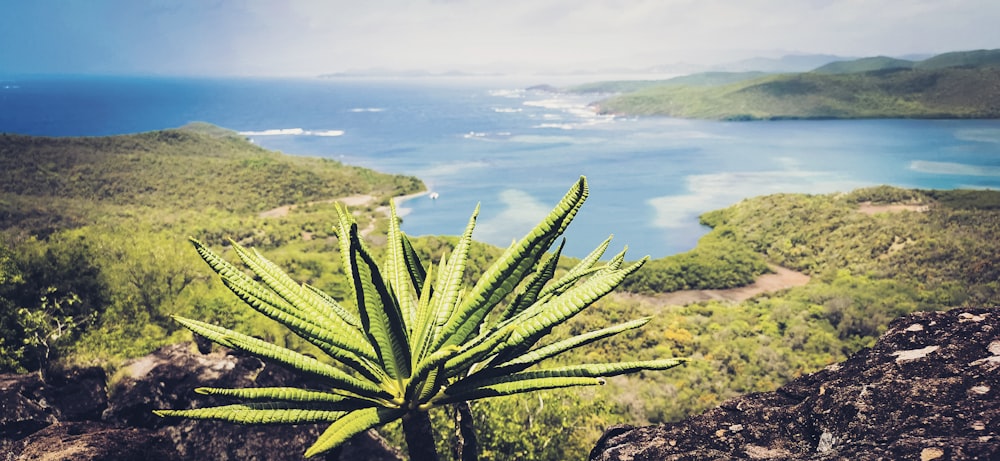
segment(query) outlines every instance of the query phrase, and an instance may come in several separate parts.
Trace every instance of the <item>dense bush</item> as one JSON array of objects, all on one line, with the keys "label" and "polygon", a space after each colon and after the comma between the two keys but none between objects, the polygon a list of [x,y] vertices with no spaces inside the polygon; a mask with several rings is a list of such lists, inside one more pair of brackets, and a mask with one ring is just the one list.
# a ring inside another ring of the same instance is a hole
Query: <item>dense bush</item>
[{"label": "dense bush", "polygon": [[648,294],[694,289],[720,289],[744,286],[752,283],[759,275],[770,271],[762,255],[738,240],[733,232],[720,226],[702,238],[695,249],[688,252],[651,261],[625,282],[621,289],[630,292]]}]

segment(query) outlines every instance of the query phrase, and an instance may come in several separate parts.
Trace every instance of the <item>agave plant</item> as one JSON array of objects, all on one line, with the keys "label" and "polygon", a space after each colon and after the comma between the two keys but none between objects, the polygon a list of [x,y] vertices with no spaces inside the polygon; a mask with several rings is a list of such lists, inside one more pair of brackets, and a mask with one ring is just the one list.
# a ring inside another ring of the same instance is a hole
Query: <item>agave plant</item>
[{"label": "agave plant", "polygon": [[335,448],[356,434],[400,418],[412,459],[436,459],[427,411],[436,407],[486,398],[557,388],[603,384],[606,377],[639,371],[669,369],[682,363],[682,359],[587,364],[542,368],[535,365],[572,349],[646,324],[651,319],[643,318],[543,344],[542,340],[555,328],[615,288],[646,261],[624,265],[624,251],[600,265],[610,237],[574,267],[556,278],[556,268],[565,240],[548,253],[588,196],[587,180],[582,176],[542,222],[502,254],[470,288],[462,284],[478,207],[452,252],[435,265],[423,266],[400,225],[392,206],[385,262],[379,266],[359,234],[358,225],[346,209],[338,206],[339,221],[336,228],[344,270],[352,283],[354,302],[342,304],[313,286],[297,283],[260,254],[233,243],[232,247],[251,275],[231,264],[194,239],[196,250],[234,293],[254,309],[287,327],[327,355],[323,361],[223,327],[180,317],[176,320],[197,334],[226,347],[245,351],[319,379],[320,388],[198,388],[197,393],[238,399],[245,403],[194,409],[156,411],[157,415],[253,424],[290,423],[331,423],[304,455],[310,457]]}]

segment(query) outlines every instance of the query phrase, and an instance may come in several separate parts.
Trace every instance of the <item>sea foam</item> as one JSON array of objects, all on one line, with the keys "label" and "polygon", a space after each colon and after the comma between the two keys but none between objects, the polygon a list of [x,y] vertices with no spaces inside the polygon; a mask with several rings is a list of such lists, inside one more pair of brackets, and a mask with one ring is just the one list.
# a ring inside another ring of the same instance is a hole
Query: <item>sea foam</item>
[{"label": "sea foam", "polygon": [[285,128],[283,129],[272,129],[257,131],[240,131],[239,134],[245,136],[298,136],[302,135],[307,136],[313,136],[332,137],[344,135],[344,130],[321,130],[315,131],[305,130],[301,128]]}]

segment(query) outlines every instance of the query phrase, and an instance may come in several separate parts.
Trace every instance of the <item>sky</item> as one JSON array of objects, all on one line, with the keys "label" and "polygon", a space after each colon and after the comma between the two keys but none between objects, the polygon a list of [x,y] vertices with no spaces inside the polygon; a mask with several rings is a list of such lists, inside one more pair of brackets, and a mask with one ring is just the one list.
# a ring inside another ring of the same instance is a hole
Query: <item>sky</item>
[{"label": "sky", "polygon": [[1000,48],[1000,1],[992,0],[327,0],[0,0],[0,74],[134,74],[223,76],[304,76],[369,69],[521,73],[540,73],[650,68],[680,63],[713,64],[755,57],[775,57],[791,54],[829,54],[848,57],[930,54],[961,50]]}]

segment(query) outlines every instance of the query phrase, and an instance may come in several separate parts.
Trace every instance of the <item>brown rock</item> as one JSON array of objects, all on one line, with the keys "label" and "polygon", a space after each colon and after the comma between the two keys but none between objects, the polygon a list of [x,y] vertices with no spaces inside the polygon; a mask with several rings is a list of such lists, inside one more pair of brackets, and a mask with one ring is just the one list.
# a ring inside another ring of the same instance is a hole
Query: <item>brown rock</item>
[{"label": "brown rock", "polygon": [[178,454],[171,443],[163,436],[148,430],[131,428],[115,428],[102,423],[90,422],[76,422],[72,423],[56,423],[27,437],[23,442],[23,449],[19,450],[17,461],[63,461],[67,460],[86,461],[164,461],[178,459]]},{"label": "brown rock", "polygon": [[785,459],[794,460],[844,460],[909,459],[1000,460],[1000,311],[987,309],[957,309],[939,313],[917,313],[894,321],[873,348],[859,352],[846,361],[795,380],[773,392],[752,394],[733,399],[710,411],[679,422],[650,427],[615,427],[608,429],[589,456],[593,461],[634,460]]},{"label": "brown rock", "polygon": [[[302,460],[304,452],[326,427],[317,425],[247,426],[219,422],[157,417],[151,410],[162,408],[190,408],[218,403],[194,393],[192,389],[203,386],[224,387],[300,386],[307,384],[295,373],[248,356],[225,351],[200,355],[190,343],[166,346],[132,363],[106,394],[105,374],[99,369],[70,370],[49,376],[44,383],[37,374],[19,375],[0,375],[0,461],[45,460],[168,460]],[[325,459],[397,461],[402,459],[398,450],[390,446],[373,430],[351,439],[337,455]]]}]

